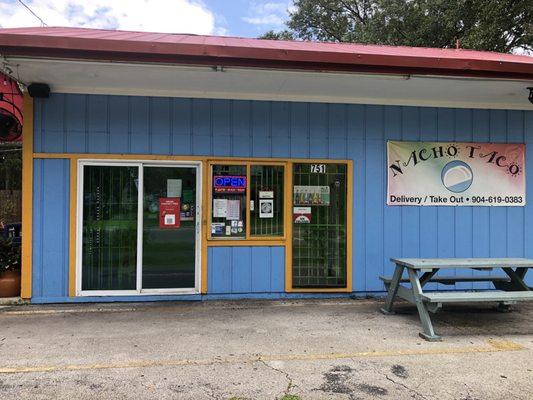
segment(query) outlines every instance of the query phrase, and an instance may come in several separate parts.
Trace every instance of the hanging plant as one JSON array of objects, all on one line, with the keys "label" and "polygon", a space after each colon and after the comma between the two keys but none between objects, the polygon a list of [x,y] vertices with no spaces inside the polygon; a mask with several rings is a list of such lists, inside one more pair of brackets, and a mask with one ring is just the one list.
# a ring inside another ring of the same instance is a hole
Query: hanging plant
[{"label": "hanging plant", "polygon": [[10,238],[7,239],[3,237],[0,237],[0,272],[12,271],[16,271],[20,270],[21,263],[20,256],[20,246],[13,246],[12,239]]}]

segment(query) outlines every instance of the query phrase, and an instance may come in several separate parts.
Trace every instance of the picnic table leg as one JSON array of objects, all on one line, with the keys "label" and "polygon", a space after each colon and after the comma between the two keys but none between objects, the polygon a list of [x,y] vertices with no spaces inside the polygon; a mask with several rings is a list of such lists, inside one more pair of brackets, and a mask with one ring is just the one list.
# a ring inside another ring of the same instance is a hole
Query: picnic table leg
[{"label": "picnic table leg", "polygon": [[503,268],[504,272],[508,275],[511,281],[507,286],[507,291],[529,291],[530,289],[526,283],[524,282],[525,272],[524,273],[520,267],[515,270],[511,268]]},{"label": "picnic table leg", "polygon": [[388,287],[388,293],[385,302],[385,307],[381,308],[381,312],[385,314],[395,314],[392,310],[393,303],[398,291],[404,268],[404,266],[397,264],[391,281]]},{"label": "picnic table leg", "polygon": [[428,310],[427,306],[421,298],[421,294],[423,293],[418,274],[412,268],[408,268],[408,272],[413,294],[420,318],[423,329],[423,332],[420,332],[419,335],[426,340],[431,341],[440,341],[442,340],[440,336],[435,334]]}]

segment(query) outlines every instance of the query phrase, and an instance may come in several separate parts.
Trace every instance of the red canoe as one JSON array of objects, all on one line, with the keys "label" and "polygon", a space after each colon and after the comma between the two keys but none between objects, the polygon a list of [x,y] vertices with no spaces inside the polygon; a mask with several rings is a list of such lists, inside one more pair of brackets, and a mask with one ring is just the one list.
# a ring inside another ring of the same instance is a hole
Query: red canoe
[{"label": "red canoe", "polygon": [[0,142],[22,141],[23,110],[23,97],[17,83],[7,76],[0,73]]}]

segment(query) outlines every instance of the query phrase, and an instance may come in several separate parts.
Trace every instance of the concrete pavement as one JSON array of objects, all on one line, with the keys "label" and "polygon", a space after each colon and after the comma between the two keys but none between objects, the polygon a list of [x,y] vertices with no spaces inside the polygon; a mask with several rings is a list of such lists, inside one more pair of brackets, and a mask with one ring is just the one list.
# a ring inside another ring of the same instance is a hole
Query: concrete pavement
[{"label": "concrete pavement", "polygon": [[400,304],[397,315],[386,316],[379,313],[380,300],[307,300],[303,301],[257,301],[231,302],[14,306],[0,308],[0,399],[278,399],[292,395],[302,399],[503,399],[533,399],[533,305],[519,304],[512,313],[499,313],[489,306],[460,306],[446,309],[434,318],[436,331],[444,337],[443,343],[428,343],[418,337],[419,323],[414,307]]}]

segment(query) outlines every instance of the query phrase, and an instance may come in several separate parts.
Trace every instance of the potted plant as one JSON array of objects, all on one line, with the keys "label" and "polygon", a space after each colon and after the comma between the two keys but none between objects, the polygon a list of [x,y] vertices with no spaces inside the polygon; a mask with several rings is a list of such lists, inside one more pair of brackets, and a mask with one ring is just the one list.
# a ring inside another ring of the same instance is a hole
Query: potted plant
[{"label": "potted plant", "polygon": [[21,282],[21,273],[20,246],[13,246],[11,237],[7,239],[1,236],[0,237],[0,297],[16,297],[20,296]]}]

